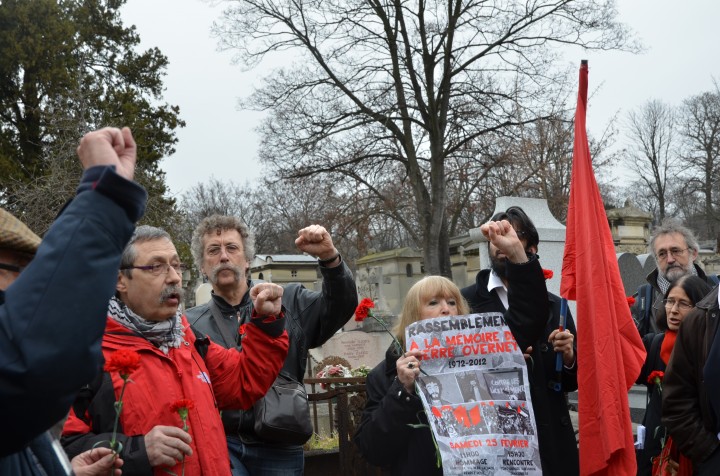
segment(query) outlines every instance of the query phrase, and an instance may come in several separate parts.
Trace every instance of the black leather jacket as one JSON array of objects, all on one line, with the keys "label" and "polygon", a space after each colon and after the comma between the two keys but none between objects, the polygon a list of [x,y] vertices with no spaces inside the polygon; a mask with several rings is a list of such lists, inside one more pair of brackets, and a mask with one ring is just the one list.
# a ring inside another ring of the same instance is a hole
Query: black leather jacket
[{"label": "black leather jacket", "polygon": [[[322,345],[331,337],[352,317],[358,302],[357,289],[351,272],[343,261],[339,266],[332,268],[320,267],[323,279],[321,292],[310,291],[300,284],[290,284],[284,287],[282,302],[290,344],[288,355],[281,372],[302,381],[305,374],[308,350]],[[250,282],[247,291],[239,305],[231,306],[221,297],[213,293],[212,298],[222,314],[222,320],[218,322],[212,315],[209,303],[186,310],[186,317],[195,330],[207,335],[212,340],[226,347],[238,346],[238,320],[241,324],[249,321],[253,309],[249,294]],[[231,411],[223,410],[222,417],[226,434],[239,436],[247,443],[260,443],[253,431],[253,412]]]}]

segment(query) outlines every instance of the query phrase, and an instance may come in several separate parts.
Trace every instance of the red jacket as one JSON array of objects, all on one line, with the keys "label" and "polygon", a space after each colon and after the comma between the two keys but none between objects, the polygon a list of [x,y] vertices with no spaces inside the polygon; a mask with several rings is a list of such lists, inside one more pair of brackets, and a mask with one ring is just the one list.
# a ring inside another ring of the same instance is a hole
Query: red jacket
[{"label": "red jacket", "polygon": [[[266,393],[276,377],[287,355],[288,340],[286,331],[274,339],[255,325],[247,325],[242,351],[227,349],[210,341],[204,360],[195,345],[196,337],[183,316],[185,340],[179,349],[172,348],[167,355],[147,341],[108,317],[102,345],[103,354],[106,361],[115,350],[128,349],[137,351],[141,357],[139,369],[132,373],[125,391],[120,419],[122,454],[124,461],[123,474],[152,474],[144,444],[144,435],[157,425],[183,427],[179,415],[169,409],[172,403],[180,399],[192,399],[196,406],[188,414],[189,433],[192,437],[192,456],[185,458],[185,475],[230,475],[230,465],[223,428],[218,408],[246,409]],[[97,389],[84,403],[76,401],[63,429],[63,445],[71,456],[91,448],[98,442],[110,440],[114,415],[114,401],[119,397],[123,382],[117,372],[106,373]],[[167,475],[166,469],[181,475],[181,465],[172,468],[154,467],[154,475]],[[111,384],[114,392],[108,392]],[[76,412],[83,414],[81,419]]]}]

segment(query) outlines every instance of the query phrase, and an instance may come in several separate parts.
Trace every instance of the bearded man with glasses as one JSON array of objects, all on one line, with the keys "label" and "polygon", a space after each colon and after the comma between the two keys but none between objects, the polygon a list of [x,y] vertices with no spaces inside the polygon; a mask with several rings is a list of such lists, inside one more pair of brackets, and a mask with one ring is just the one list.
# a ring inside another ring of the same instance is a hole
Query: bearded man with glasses
[{"label": "bearded man with glasses", "polygon": [[672,282],[683,276],[690,275],[696,275],[708,282],[711,287],[718,283],[718,277],[714,275],[708,276],[703,271],[695,262],[698,255],[699,245],[692,231],[681,225],[676,219],[667,219],[659,226],[654,229],[649,242],[648,250],[655,258],[658,267],[647,275],[647,284],[640,286],[634,295],[635,303],[630,309],[641,336],[658,332],[657,321],[659,314],[660,319],[664,319],[664,310],[663,297]]}]

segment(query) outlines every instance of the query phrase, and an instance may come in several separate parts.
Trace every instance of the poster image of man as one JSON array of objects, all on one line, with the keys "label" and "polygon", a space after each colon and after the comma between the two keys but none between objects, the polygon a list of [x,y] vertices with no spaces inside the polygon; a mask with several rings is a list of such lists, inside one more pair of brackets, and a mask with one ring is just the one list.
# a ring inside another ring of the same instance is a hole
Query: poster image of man
[{"label": "poster image of man", "polygon": [[456,383],[452,375],[437,375],[433,376],[423,376],[418,379],[419,385],[428,403],[432,407],[438,407],[462,402]]}]

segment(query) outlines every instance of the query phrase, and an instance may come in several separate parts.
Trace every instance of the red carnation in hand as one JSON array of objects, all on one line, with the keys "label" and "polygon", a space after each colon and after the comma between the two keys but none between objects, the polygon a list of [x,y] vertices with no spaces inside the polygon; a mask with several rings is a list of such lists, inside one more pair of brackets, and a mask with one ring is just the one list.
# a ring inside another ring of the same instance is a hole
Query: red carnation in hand
[{"label": "red carnation in hand", "polygon": [[551,279],[554,275],[553,271],[548,269],[542,269],[544,277],[546,280]]},{"label": "red carnation in hand", "polygon": [[375,307],[374,303],[371,299],[367,298],[363,298],[358,305],[355,312],[355,321],[361,322],[369,316],[372,316],[372,313],[371,309]]},{"label": "red carnation in hand", "polygon": [[629,296],[625,299],[627,299],[627,304],[628,302],[629,307],[631,307],[635,304],[636,300],[633,296]]},{"label": "red carnation in hand", "polygon": [[[181,419],[182,425],[182,429],[187,432],[189,431],[189,426],[187,422],[189,410],[195,407],[194,401],[189,399],[181,399],[172,403],[170,406],[171,411],[177,412]],[[182,457],[182,471],[181,475],[184,476],[185,474],[185,454]]]},{"label": "red carnation in hand", "polygon": [[118,372],[124,380],[128,378],[130,374],[139,368],[140,364],[140,355],[135,351],[124,349],[114,352],[106,362],[104,368],[105,372]]},{"label": "red carnation in hand", "polygon": [[179,413],[184,410],[186,415],[188,410],[193,409],[195,406],[194,401],[189,399],[181,399],[172,403],[170,407],[171,411]]},{"label": "red carnation in hand", "polygon": [[122,349],[113,353],[106,362],[104,368],[105,372],[118,372],[123,382],[120,395],[114,406],[116,415],[110,442],[109,440],[110,449],[116,454],[122,451],[122,445],[117,439],[117,432],[120,414],[123,407],[123,398],[130,374],[138,369],[140,365],[140,356],[138,352],[126,349]]}]

